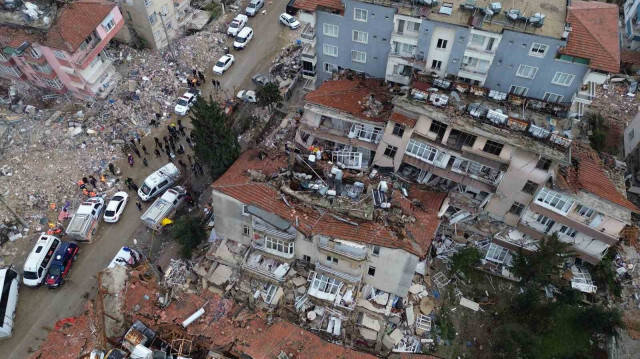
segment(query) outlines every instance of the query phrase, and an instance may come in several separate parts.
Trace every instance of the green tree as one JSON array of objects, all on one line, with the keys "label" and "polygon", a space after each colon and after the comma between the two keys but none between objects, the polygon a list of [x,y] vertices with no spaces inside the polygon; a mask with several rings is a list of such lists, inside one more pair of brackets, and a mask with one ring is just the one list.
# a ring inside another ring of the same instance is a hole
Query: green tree
[{"label": "green tree", "polygon": [[181,246],[181,255],[185,258],[191,258],[193,251],[207,238],[206,233],[198,218],[196,217],[182,216],[173,223],[172,234],[175,239]]},{"label": "green tree", "polygon": [[606,290],[608,290],[612,295],[616,297],[620,297],[622,290],[621,286],[617,279],[617,275],[614,269],[614,265],[612,259],[616,252],[612,250],[594,267],[593,274],[593,280],[599,283],[604,284]]},{"label": "green tree", "polygon": [[481,260],[482,256],[480,252],[476,247],[469,246],[460,250],[452,256],[452,273],[460,272],[464,274],[467,279],[475,272],[474,268],[479,265]]},{"label": "green tree", "polygon": [[536,359],[540,357],[538,351],[538,338],[525,326],[518,323],[508,323],[495,329],[492,334],[492,341],[491,345],[494,357],[499,358],[511,359],[515,358],[530,359]]},{"label": "green tree", "polygon": [[592,134],[589,138],[590,144],[593,149],[598,152],[602,152],[605,148],[606,142],[606,135],[602,130],[598,129],[594,130],[593,130]]},{"label": "green tree", "polygon": [[532,252],[526,252],[521,249],[516,253],[513,259],[511,271],[518,277],[520,277],[523,283],[537,283],[543,285],[551,283],[550,276],[558,272],[558,267],[564,262],[565,258],[568,254],[568,249],[569,245],[559,240],[556,233],[539,241],[539,250]]},{"label": "green tree", "polygon": [[256,94],[258,102],[260,106],[272,108],[273,104],[274,104],[283,100],[282,96],[279,89],[278,85],[273,82],[270,82],[265,85],[257,88]]},{"label": "green tree", "polygon": [[195,154],[198,161],[209,168],[213,181],[220,176],[230,167],[240,154],[240,146],[238,142],[236,133],[230,128],[228,120],[221,107],[210,97],[209,100],[201,99],[195,104],[191,116],[193,127],[193,133],[195,137]]}]

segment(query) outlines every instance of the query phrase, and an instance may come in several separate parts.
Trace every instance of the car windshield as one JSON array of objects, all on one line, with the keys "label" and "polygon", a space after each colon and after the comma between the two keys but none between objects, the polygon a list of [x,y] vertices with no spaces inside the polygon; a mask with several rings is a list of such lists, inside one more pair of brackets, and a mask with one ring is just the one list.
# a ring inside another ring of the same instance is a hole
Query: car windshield
[{"label": "car windshield", "polygon": [[183,99],[179,99],[177,104],[181,106],[187,106],[188,104],[188,102],[187,101]]},{"label": "car windshield", "polygon": [[293,23],[297,20],[294,18],[289,18],[288,22],[291,23]]},{"label": "car windshield", "polygon": [[247,6],[250,8],[255,8],[257,5],[257,3],[251,3]]},{"label": "car windshield", "polygon": [[232,22],[230,26],[232,28],[237,28],[239,25],[239,23],[237,22]]},{"label": "car windshield", "polygon": [[224,67],[225,63],[222,61],[218,61],[216,64],[217,67]]},{"label": "car windshield", "polygon": [[106,211],[105,212],[105,216],[108,217],[113,217],[115,215],[115,211],[108,210]]},{"label": "car windshield", "polygon": [[49,270],[49,274],[55,276],[56,276],[60,275],[62,271],[62,267],[58,266],[52,266]]},{"label": "car windshield", "polygon": [[36,279],[38,278],[36,273],[35,272],[25,271],[24,270],[23,275],[24,279],[28,279],[31,280]]},{"label": "car windshield", "polygon": [[121,201],[125,198],[121,196],[115,196],[110,200],[117,202]]},{"label": "car windshield", "polygon": [[236,37],[235,41],[239,43],[244,43],[246,40],[247,39],[239,36],[237,37]]},{"label": "car windshield", "polygon": [[141,190],[143,194],[148,195],[150,191],[150,189],[146,184],[145,182],[141,188]]}]

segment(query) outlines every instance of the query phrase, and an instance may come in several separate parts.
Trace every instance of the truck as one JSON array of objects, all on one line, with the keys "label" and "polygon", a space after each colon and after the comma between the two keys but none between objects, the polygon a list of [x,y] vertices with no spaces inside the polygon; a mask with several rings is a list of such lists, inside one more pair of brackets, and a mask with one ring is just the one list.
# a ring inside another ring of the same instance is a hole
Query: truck
[{"label": "truck", "polygon": [[91,242],[98,227],[100,217],[105,207],[103,198],[99,197],[91,197],[85,201],[78,207],[71,220],[67,228],[66,233],[71,239],[82,242]]},{"label": "truck", "polygon": [[181,186],[177,186],[168,190],[149,207],[141,217],[141,219],[147,227],[157,232],[161,232],[163,227],[162,223],[165,218],[170,219],[175,213],[181,204],[184,202],[187,192],[185,188]]},{"label": "truck", "polygon": [[0,273],[0,339],[11,338],[18,300],[18,294],[20,278],[19,274],[14,270],[10,268],[1,268]]},{"label": "truck", "polygon": [[173,185],[181,176],[180,170],[172,163],[168,163],[148,176],[138,190],[138,195],[141,200],[145,202],[162,193],[166,189]]}]

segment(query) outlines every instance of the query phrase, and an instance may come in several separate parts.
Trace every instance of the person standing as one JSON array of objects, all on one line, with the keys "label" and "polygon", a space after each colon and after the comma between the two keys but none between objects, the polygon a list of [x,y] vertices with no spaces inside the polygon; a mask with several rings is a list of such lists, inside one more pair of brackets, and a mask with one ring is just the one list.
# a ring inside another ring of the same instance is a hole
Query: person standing
[{"label": "person standing", "polygon": [[170,149],[169,144],[165,144],[165,150],[166,154],[170,156]]},{"label": "person standing", "polygon": [[204,83],[205,79],[205,77],[202,71],[198,70],[198,76],[203,83]]},{"label": "person standing", "polygon": [[149,154],[145,145],[142,145],[142,149],[144,153],[144,154],[148,155]]},{"label": "person standing", "polygon": [[112,174],[113,175],[115,176],[116,175],[115,170],[115,165],[114,167],[113,163],[109,163],[108,167],[110,171]]},{"label": "person standing", "polygon": [[136,205],[139,211],[142,211],[142,206],[140,202],[138,201],[136,201]]},{"label": "person standing", "polygon": [[141,156],[140,151],[136,148],[138,147],[134,147],[134,149],[133,149],[135,154],[140,158],[141,158]]},{"label": "person standing", "polygon": [[154,151],[154,152],[156,156],[157,157],[161,157],[160,151],[159,151],[157,147]]},{"label": "person standing", "polygon": [[157,147],[161,147],[161,145],[160,141],[158,137],[154,137],[156,149]]},{"label": "person standing", "polygon": [[148,162],[146,158],[146,156],[143,160],[143,165],[146,167],[148,167]]}]

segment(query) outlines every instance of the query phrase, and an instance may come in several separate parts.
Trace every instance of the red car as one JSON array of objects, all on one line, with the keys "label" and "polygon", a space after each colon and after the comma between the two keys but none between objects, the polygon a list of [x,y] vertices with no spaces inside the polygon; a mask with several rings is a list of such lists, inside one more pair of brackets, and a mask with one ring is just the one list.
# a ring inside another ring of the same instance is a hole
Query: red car
[{"label": "red car", "polygon": [[45,280],[46,285],[51,289],[56,288],[64,284],[64,279],[68,274],[74,261],[77,260],[77,255],[79,247],[76,243],[63,242],[56,251],[52,262]]}]

